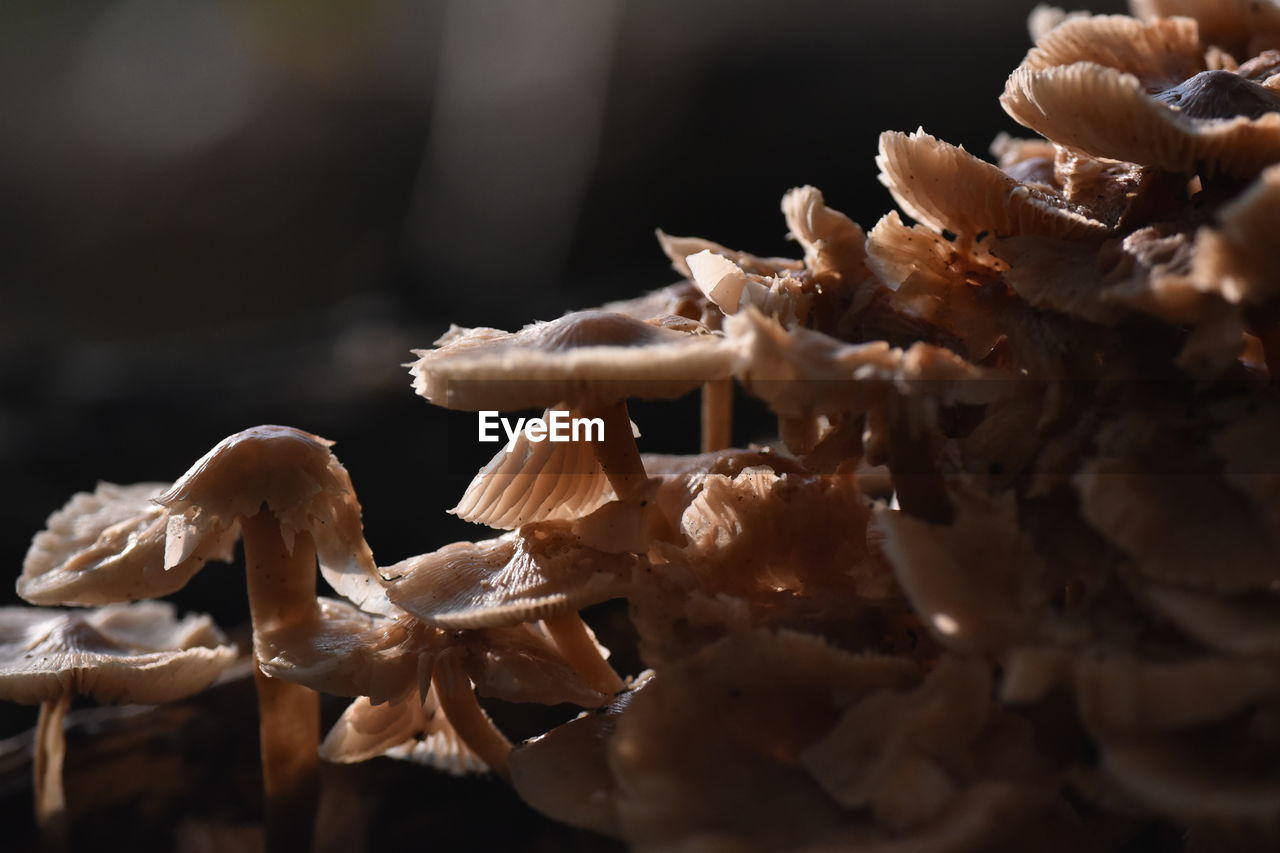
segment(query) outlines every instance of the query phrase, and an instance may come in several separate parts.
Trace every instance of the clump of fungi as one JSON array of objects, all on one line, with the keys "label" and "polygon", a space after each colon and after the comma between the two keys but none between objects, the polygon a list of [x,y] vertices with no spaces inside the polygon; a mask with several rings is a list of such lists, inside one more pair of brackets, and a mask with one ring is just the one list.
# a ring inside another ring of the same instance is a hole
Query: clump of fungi
[{"label": "clump of fungi", "polygon": [[[455,773],[492,772],[549,817],[651,850],[1135,850],[1162,838],[1195,850],[1276,849],[1280,826],[1280,392],[1280,6],[1243,0],[1133,0],[1134,18],[1037,9],[1030,23],[1035,46],[1010,77],[1000,104],[1037,137],[996,139],[988,161],[924,133],[883,133],[877,165],[899,207],[865,232],[809,186],[788,192],[781,208],[802,258],[762,258],[701,239],[658,235],[682,282],[638,298],[509,331],[454,328],[411,365],[415,390],[433,404],[466,411],[547,408],[602,419],[604,439],[551,443],[519,438],[478,475],[454,512],[498,532],[379,568],[367,547],[351,482],[320,438],[266,426],[228,438],[174,485],[112,486],[73,500],[34,543],[18,588],[33,603],[96,605],[168,594],[242,538],[252,603],[270,846],[300,847],[315,799],[315,756],[346,763],[389,754]],[[686,456],[640,454],[626,400],[671,398],[703,393],[703,453]],[[626,598],[644,672],[616,672],[580,610]],[[579,718],[513,745],[480,700],[578,705]],[[778,441],[730,447],[733,381],[777,414]],[[354,699],[320,743],[314,690]],[[316,598],[316,563],[341,599]]]}]

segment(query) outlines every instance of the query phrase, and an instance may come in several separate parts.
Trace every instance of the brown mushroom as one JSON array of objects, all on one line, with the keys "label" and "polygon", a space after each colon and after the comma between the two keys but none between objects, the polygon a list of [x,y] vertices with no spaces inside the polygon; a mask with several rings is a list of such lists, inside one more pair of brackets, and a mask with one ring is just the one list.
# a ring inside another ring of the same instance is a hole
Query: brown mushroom
[{"label": "brown mushroom", "polygon": [[173,701],[204,689],[237,657],[233,649],[207,616],[189,615],[179,621],[171,604],[141,602],[82,611],[24,607],[0,607],[0,699],[40,705],[33,779],[37,822],[55,839],[65,833],[62,767],[65,748],[63,718],[75,695],[88,695],[100,702],[151,704]]}]

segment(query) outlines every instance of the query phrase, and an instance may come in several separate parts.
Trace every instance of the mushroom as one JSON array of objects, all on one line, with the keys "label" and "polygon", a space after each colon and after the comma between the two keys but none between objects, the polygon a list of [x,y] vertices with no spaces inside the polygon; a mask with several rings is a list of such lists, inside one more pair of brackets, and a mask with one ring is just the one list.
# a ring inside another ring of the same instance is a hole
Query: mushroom
[{"label": "mushroom", "polygon": [[624,684],[606,660],[592,633],[577,613],[580,608],[625,594],[632,570],[648,563],[634,554],[611,554],[583,546],[567,524],[546,523],[528,526],[517,533],[478,543],[456,542],[434,552],[405,560],[381,570],[389,578],[386,591],[391,601],[427,624],[449,630],[511,626],[540,619],[561,654],[595,689],[608,696],[619,691]]},{"label": "mushroom", "polygon": [[[161,512],[149,509],[102,533],[88,551],[93,560],[81,572],[83,561],[73,557],[50,569],[51,560],[29,557],[20,586],[39,602],[78,604],[165,594],[176,588],[163,567],[181,568],[188,579],[207,555],[223,552],[229,531],[239,528],[244,546],[249,602],[255,634],[315,619],[317,605],[315,590],[316,560],[331,585],[352,602],[372,612],[390,613],[370,551],[363,538],[360,511],[348,474],[328,450],[332,442],[287,426],[258,426],[223,439],[166,491],[152,499]],[[318,696],[310,689],[269,678],[259,670],[255,675],[259,699],[264,782],[268,815],[268,845],[272,850],[306,846],[311,833],[316,787],[316,748],[319,741]],[[128,528],[142,531],[133,537],[120,536]],[[165,532],[161,551],[157,531],[162,524]]]},{"label": "mushroom", "polygon": [[601,419],[604,439],[591,444],[616,495],[624,501],[639,498],[648,482],[633,437],[624,399],[634,396],[658,399],[674,398],[729,373],[731,354],[722,340],[712,336],[683,333],[657,327],[627,316],[599,311],[583,311],[550,322],[531,325],[514,334],[492,329],[452,330],[438,341],[436,350],[414,352],[421,357],[410,366],[416,392],[437,405],[460,410],[506,410],[566,404],[585,417]]},{"label": "mushroom", "polygon": [[191,615],[179,620],[172,605],[155,602],[140,602],[80,611],[25,607],[0,607],[0,699],[40,706],[33,779],[36,817],[43,831],[55,839],[66,832],[62,769],[65,746],[63,720],[73,698],[78,695],[90,695],[99,702],[153,704],[176,700],[205,689],[237,656],[208,617]]}]

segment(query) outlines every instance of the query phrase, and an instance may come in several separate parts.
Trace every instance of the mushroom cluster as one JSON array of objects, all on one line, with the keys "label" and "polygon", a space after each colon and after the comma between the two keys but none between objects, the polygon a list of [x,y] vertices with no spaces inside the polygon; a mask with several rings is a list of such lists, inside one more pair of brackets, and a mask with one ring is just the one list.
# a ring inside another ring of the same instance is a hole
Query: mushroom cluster
[{"label": "mushroom cluster", "polygon": [[[104,486],[56,514],[32,547],[18,590],[35,604],[97,604],[167,595],[242,538],[253,614],[267,798],[281,825],[309,819],[317,755],[336,763],[391,755],[455,773],[493,772],[546,816],[650,850],[827,850],[1143,849],[1154,837],[1184,838],[1197,849],[1273,849],[1280,840],[1280,506],[1280,240],[1280,6],[1244,0],[1133,0],[1133,18],[1036,9],[1029,24],[1035,45],[1009,79],[1000,104],[1036,137],[995,139],[989,161],[920,131],[882,134],[877,166],[899,208],[865,231],[807,186],[786,193],[781,209],[800,258],[764,257],[658,232],[681,283],[512,332],[454,327],[409,365],[415,391],[438,407],[477,412],[541,409],[599,423],[600,431],[553,441],[519,433],[477,475],[452,512],[495,533],[379,567],[365,542],[353,485],[322,439],[283,427],[259,427],[225,440],[173,485]],[[669,399],[702,392],[701,454],[642,455],[626,401]],[[581,610],[625,598],[642,672],[617,672]],[[577,718],[514,745],[485,710],[487,700],[577,706]],[[777,416],[777,441],[732,447],[734,384]],[[355,700],[321,743],[314,690]],[[316,597],[316,565],[340,599]]]}]

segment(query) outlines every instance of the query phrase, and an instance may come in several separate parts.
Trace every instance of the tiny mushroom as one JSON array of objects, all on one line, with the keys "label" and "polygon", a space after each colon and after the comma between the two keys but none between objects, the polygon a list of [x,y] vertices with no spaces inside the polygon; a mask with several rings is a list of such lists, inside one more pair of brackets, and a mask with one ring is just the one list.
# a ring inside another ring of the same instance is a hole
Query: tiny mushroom
[{"label": "tiny mushroom", "polygon": [[101,702],[151,704],[173,701],[203,690],[235,660],[236,653],[208,617],[191,615],[179,620],[172,605],[156,602],[142,602],[78,611],[13,606],[0,608],[0,699],[40,706],[33,779],[37,821],[55,839],[66,831],[62,769],[65,750],[64,717],[74,696],[87,695]]}]

